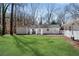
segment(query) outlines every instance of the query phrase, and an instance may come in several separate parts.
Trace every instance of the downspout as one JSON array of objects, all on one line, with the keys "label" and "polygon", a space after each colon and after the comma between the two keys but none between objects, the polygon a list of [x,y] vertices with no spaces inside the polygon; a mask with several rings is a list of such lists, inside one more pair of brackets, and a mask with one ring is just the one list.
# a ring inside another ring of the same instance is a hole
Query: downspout
[{"label": "downspout", "polygon": [[72,31],[71,29],[72,33],[71,39],[75,40],[74,39],[73,27],[74,23],[72,23]]}]

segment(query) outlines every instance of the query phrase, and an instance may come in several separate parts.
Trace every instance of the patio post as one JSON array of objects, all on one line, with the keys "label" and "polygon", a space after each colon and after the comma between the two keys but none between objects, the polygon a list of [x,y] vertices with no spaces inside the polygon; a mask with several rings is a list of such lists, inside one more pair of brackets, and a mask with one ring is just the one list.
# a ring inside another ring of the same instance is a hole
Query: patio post
[{"label": "patio post", "polygon": [[41,27],[41,35],[43,35],[43,29]]},{"label": "patio post", "polygon": [[30,34],[32,34],[32,29],[30,29]]},{"label": "patio post", "polygon": [[36,29],[36,36],[38,33],[38,29]]}]

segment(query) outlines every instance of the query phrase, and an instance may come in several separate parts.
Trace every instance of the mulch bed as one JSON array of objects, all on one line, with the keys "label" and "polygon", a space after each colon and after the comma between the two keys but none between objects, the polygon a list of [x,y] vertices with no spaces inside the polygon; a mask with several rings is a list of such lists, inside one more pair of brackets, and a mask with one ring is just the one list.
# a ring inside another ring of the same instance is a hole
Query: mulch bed
[{"label": "mulch bed", "polygon": [[79,48],[79,41],[78,40],[74,40],[65,36],[64,35],[64,39],[68,41],[75,47]]}]

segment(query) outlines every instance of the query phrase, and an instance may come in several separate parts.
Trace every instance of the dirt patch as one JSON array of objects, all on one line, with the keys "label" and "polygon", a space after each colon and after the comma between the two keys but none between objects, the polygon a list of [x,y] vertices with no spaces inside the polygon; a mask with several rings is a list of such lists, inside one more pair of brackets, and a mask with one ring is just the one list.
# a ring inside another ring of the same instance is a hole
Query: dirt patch
[{"label": "dirt patch", "polygon": [[63,37],[63,35],[46,35],[44,36],[53,37]]},{"label": "dirt patch", "polygon": [[64,38],[65,40],[70,42],[74,47],[79,48],[79,41],[76,41],[68,37],[64,36]]}]

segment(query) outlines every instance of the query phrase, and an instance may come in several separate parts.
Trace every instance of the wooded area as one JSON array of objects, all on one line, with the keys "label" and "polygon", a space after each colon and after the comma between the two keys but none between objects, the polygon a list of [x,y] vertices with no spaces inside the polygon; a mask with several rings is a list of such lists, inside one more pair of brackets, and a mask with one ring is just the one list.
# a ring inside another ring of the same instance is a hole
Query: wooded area
[{"label": "wooded area", "polygon": [[[78,19],[79,17],[79,4],[67,4],[62,11],[58,11],[61,9],[56,8],[55,4],[51,3],[53,4],[45,4],[48,6],[44,9],[46,10],[45,16],[44,14],[43,16],[44,12],[41,12],[42,8],[42,6],[39,10],[39,6],[42,5],[43,7],[43,4],[39,4],[35,3],[37,4],[32,3],[34,4],[30,3],[23,4],[21,3],[16,3],[18,4],[14,3],[0,3],[0,29],[1,35],[3,35],[7,33],[6,28],[7,27],[11,26],[10,27],[9,31],[10,33],[8,34],[14,35],[12,34],[16,33],[16,27],[23,26],[23,27],[26,26],[28,27],[32,25],[48,24],[50,25],[51,24],[56,24],[60,25],[61,28],[61,25],[65,24],[68,20],[67,19],[68,17],[74,20]],[[28,8],[29,5],[30,8]]]}]

